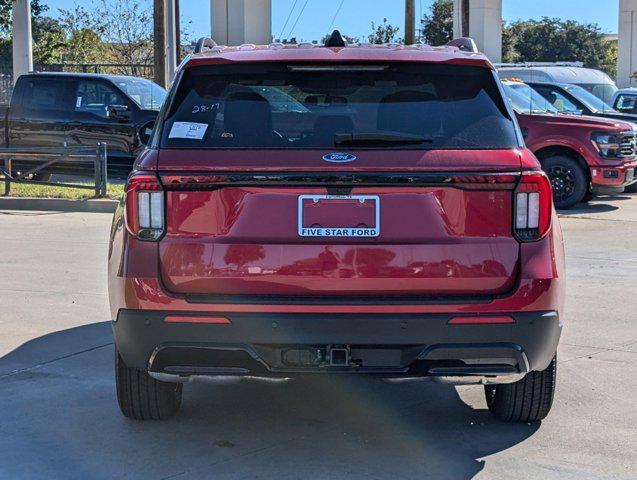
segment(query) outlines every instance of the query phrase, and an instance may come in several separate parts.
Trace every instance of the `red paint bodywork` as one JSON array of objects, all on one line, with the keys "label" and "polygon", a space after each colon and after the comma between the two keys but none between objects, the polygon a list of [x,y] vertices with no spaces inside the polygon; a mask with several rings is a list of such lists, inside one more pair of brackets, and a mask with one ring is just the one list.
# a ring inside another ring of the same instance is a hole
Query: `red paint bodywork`
[{"label": "red paint bodywork", "polygon": [[[140,241],[128,233],[121,219],[114,222],[109,269],[111,304],[114,319],[119,308],[199,312],[218,315],[224,312],[282,312],[403,313],[434,312],[489,313],[560,310],[563,300],[562,277],[564,268],[561,231],[555,214],[549,234],[540,241],[520,244],[512,236],[512,189],[483,186],[478,189],[456,184],[452,186],[420,187],[358,187],[351,194],[378,194],[381,198],[381,236],[376,238],[316,240],[297,237],[296,201],[299,194],[310,193],[325,194],[325,188],[228,187],[216,190],[190,191],[167,191],[167,233],[159,243]],[[528,150],[399,152],[353,151],[362,160],[338,166],[338,171],[481,172],[516,172],[539,169],[539,163]],[[163,172],[188,171],[215,173],[234,171],[332,171],[336,168],[321,160],[324,152],[252,151],[189,151],[165,150],[148,152],[139,159],[139,168]],[[183,294],[372,295],[366,305],[339,303],[333,305],[189,303]],[[441,294],[464,295],[495,295],[494,300],[483,303],[421,304],[419,297]],[[413,304],[389,305],[374,301],[374,294],[412,295]]]},{"label": "red paint bodywork", "polygon": [[[623,187],[626,183],[626,172],[637,167],[637,160],[633,157],[618,159],[609,159],[602,157],[591,139],[592,134],[601,132],[618,133],[632,130],[631,126],[623,122],[594,117],[570,115],[536,114],[517,114],[517,118],[521,128],[528,132],[525,138],[526,145],[532,152],[541,156],[541,150],[557,147],[567,149],[576,154],[585,162],[593,187]],[[617,171],[617,178],[604,178],[604,171]]]}]

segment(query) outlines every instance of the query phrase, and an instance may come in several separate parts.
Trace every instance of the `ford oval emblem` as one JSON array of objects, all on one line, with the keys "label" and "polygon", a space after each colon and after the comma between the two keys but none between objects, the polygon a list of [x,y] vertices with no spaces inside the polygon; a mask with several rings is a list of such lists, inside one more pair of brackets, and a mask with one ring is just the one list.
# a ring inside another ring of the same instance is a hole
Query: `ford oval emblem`
[{"label": "ford oval emblem", "polygon": [[354,155],[346,153],[332,153],[322,156],[323,160],[330,162],[334,162],[339,163],[355,161],[357,157]]}]

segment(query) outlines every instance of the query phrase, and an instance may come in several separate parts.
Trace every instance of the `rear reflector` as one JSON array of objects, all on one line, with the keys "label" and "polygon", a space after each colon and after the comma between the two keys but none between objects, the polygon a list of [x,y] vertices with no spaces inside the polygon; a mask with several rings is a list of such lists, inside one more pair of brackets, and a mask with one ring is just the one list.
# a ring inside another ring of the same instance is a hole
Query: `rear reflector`
[{"label": "rear reflector", "polygon": [[454,317],[447,323],[450,324],[464,325],[469,324],[506,324],[515,323],[514,319],[509,316],[471,316],[467,317]]},{"label": "rear reflector", "polygon": [[216,316],[189,316],[169,315],[164,318],[164,322],[171,323],[182,323],[215,324],[230,324],[231,322],[228,318],[224,317]]}]

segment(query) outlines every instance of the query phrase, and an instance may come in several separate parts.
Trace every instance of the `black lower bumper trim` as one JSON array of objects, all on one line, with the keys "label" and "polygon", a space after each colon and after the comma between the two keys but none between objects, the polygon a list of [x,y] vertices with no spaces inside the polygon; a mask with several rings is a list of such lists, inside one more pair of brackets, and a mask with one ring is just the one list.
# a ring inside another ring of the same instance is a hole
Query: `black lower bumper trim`
[{"label": "black lower bumper trim", "polygon": [[[117,348],[125,362],[131,367],[181,375],[244,374],[263,376],[279,376],[299,373],[360,373],[402,375],[440,375],[444,371],[451,375],[477,375],[490,369],[495,372],[542,370],[549,364],[555,353],[561,330],[559,319],[555,312],[510,313],[516,322],[508,324],[449,325],[452,314],[283,314],[237,313],[222,314],[230,320],[231,324],[186,324],[166,323],[163,318],[175,312],[121,310],[113,326]],[[330,347],[349,350],[347,366],[326,365]]]}]

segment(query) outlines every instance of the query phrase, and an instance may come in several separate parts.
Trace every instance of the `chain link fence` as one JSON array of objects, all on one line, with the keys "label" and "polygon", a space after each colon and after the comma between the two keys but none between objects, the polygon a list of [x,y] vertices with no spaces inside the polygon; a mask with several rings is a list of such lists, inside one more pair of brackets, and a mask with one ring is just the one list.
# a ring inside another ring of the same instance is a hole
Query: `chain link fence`
[{"label": "chain link fence", "polygon": [[13,76],[10,74],[0,74],[0,105],[5,105],[9,103],[13,89]]}]

